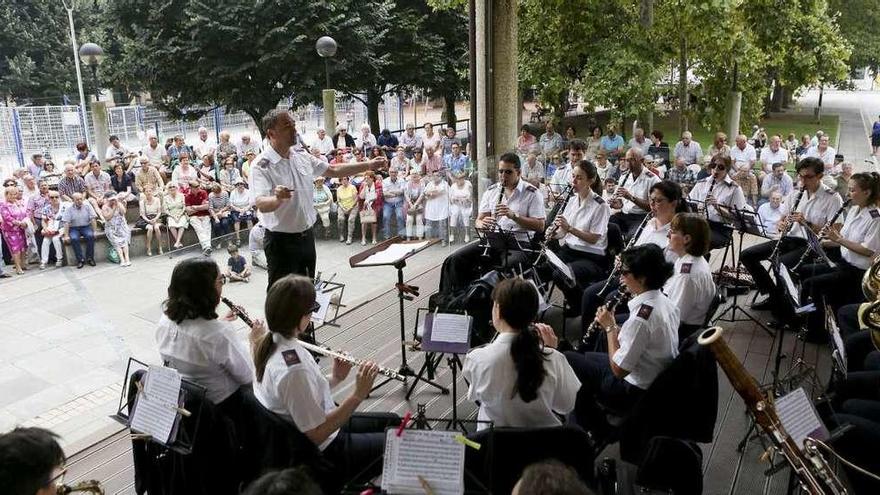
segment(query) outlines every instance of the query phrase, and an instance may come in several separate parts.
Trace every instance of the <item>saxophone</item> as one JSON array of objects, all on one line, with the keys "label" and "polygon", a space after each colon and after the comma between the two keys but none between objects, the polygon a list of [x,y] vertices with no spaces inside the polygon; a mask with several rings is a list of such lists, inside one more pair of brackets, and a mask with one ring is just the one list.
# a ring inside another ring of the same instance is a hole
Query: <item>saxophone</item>
[{"label": "saxophone", "polygon": [[781,424],[771,397],[764,394],[755,381],[748,373],[722,337],[723,331],[722,327],[712,327],[701,333],[698,339],[698,344],[709,347],[733,387],[743,400],[756,425],[767,435],[776,451],[783,456],[804,491],[812,495],[845,495],[847,490],[827,461],[817,449],[807,446],[802,450],[789,435]]},{"label": "saxophone", "polygon": [[880,350],[880,253],[874,259],[872,265],[865,273],[862,280],[862,289],[867,302],[861,304],[858,309],[858,320],[860,328],[867,329],[870,333],[872,341],[876,348]]}]

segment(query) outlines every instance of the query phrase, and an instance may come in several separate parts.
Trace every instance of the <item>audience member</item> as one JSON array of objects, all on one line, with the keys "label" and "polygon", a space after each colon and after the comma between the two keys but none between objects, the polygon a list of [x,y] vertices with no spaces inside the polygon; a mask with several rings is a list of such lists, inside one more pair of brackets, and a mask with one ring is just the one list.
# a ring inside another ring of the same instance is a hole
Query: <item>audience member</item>
[{"label": "audience member", "polygon": [[[207,129],[201,126],[198,130],[198,136],[192,148],[196,155],[200,157],[206,155],[214,155],[216,148],[216,144],[213,139],[209,138]],[[183,136],[181,135],[175,136],[175,146],[180,147],[183,143]],[[178,137],[180,138],[180,144],[178,144]]]},{"label": "audience member", "polygon": [[545,179],[545,169],[543,164],[538,159],[537,152],[529,152],[524,160],[522,170],[522,178],[536,187],[539,187],[539,184],[543,183]]},{"label": "audience member", "polygon": [[174,241],[173,248],[178,249],[183,247],[182,240],[185,231],[189,226],[189,219],[186,213],[185,202],[185,197],[183,193],[179,192],[177,182],[170,182],[167,187],[165,196],[162,203],[163,207],[163,215],[165,216],[170,236],[169,242]]},{"label": "audience member", "polygon": [[211,221],[211,238],[221,238],[225,236],[229,233],[232,222],[230,214],[231,207],[230,206],[229,195],[217,182],[210,186],[212,191],[208,194],[208,210]]},{"label": "audience member", "polygon": [[57,188],[61,195],[62,201],[71,202],[75,193],[79,193],[84,195],[87,191],[85,182],[82,177],[78,174],[74,165],[67,163],[64,168],[64,176],[59,182]]},{"label": "audience member", "polygon": [[[616,134],[616,126],[613,124],[608,124],[606,132],[606,135],[601,138],[600,143],[601,149],[605,151],[610,162],[615,163],[621,156],[624,151],[624,141],[622,136]],[[636,148],[641,150],[641,146]]]},{"label": "audience member", "polygon": [[555,132],[553,123],[549,120],[545,126],[545,133],[540,136],[538,143],[539,151],[544,159],[558,152],[562,151],[562,136]]},{"label": "audience member", "polygon": [[336,133],[332,138],[332,142],[334,143],[334,148],[338,150],[343,149],[350,150],[355,149],[356,143],[353,137],[349,135],[346,126],[342,124],[337,126]]},{"label": "audience member", "polygon": [[390,130],[386,128],[381,131],[379,136],[377,136],[377,144],[389,160],[390,160],[394,152],[399,147],[399,142],[397,137],[391,134]]},{"label": "audience member", "polygon": [[629,144],[629,148],[635,148],[640,149],[643,155],[649,155],[649,149],[652,144],[650,140],[645,137],[644,129],[640,128],[636,128],[633,134],[633,138],[630,139]]},{"label": "audience member", "polygon": [[247,230],[254,221],[254,206],[251,201],[250,195],[243,179],[240,178],[235,182],[233,191],[230,194],[230,217],[234,228],[235,234],[233,241],[234,244],[239,245],[241,241],[240,235],[242,223]]},{"label": "audience member", "polygon": [[460,173],[453,177],[453,182],[449,189],[450,212],[449,217],[449,243],[455,242],[455,234],[459,227],[462,231],[458,238],[463,240],[464,244],[470,242],[469,227],[470,229],[470,221],[473,211],[473,193],[471,183],[465,180],[465,175]]},{"label": "audience member", "polygon": [[768,146],[762,149],[760,155],[759,159],[762,165],[760,173],[759,179],[763,179],[764,176],[772,173],[774,164],[779,163],[788,163],[790,160],[790,154],[788,150],[782,146],[782,140],[780,135],[776,134],[769,138]]},{"label": "audience member", "polygon": [[324,238],[329,239],[331,235],[330,213],[333,203],[333,197],[330,190],[325,183],[325,178],[322,176],[315,176],[313,183],[313,202],[317,215],[318,220],[320,221],[324,231]]},{"label": "audience member", "polygon": [[801,138],[800,144],[795,148],[796,161],[800,161],[803,157],[804,158],[811,147],[811,143],[810,136],[805,134]]},{"label": "audience member", "polygon": [[39,179],[44,169],[45,162],[44,156],[42,152],[35,152],[31,157],[31,161],[27,164],[27,168],[28,172],[37,179]]},{"label": "audience member", "polygon": [[602,133],[600,126],[594,126],[591,130],[590,135],[586,141],[586,148],[585,153],[588,159],[598,156],[598,152],[602,151],[601,145]]},{"label": "audience member", "polygon": [[[126,172],[122,164],[116,163],[112,169],[112,174],[110,177],[110,187],[113,192],[120,193],[125,193],[124,198],[125,202],[137,199],[137,195],[135,189],[136,180],[132,172]],[[146,159],[142,157],[142,166],[151,166]]]},{"label": "audience member", "polygon": [[116,251],[118,255],[121,267],[126,267],[131,265],[129,253],[129,247],[131,240],[131,230],[125,218],[126,208],[124,201],[120,201],[116,193],[109,191],[105,193],[103,204],[100,211],[105,223],[105,234],[107,239]]},{"label": "audience member", "polygon": [[45,269],[49,261],[52,248],[54,247],[56,261],[55,266],[61,268],[62,264],[63,250],[61,240],[60,218],[61,214],[60,195],[57,191],[52,191],[48,193],[48,203],[43,206],[40,219],[41,223],[40,235],[42,240],[41,243],[41,258],[40,269]]},{"label": "audience member", "polygon": [[359,216],[361,223],[361,233],[362,239],[361,246],[366,245],[366,234],[368,226],[371,232],[373,245],[377,243],[377,226],[378,216],[382,208],[382,203],[376,185],[376,177],[374,172],[370,171],[364,173],[364,180],[360,187],[359,194],[359,204],[360,202]]},{"label": "audience member", "polygon": [[723,132],[716,132],[713,143],[708,150],[708,152],[705,157],[707,163],[713,157],[718,154],[720,154],[725,157],[730,156],[730,147],[727,143],[727,135]]},{"label": "audience member", "polygon": [[[168,161],[167,152],[164,147],[159,144],[158,138],[153,131],[147,132],[148,143],[141,150],[141,157],[146,159],[156,170]],[[141,159],[141,167],[143,167],[143,162]]]},{"label": "audience member", "polygon": [[517,152],[521,155],[525,155],[532,151],[536,148],[537,142],[535,136],[531,134],[528,125],[523,125],[520,130],[520,134],[517,138],[516,147]]},{"label": "audience member", "polygon": [[233,164],[237,163],[238,157],[238,149],[234,144],[230,142],[230,133],[224,130],[219,133],[220,142],[217,144],[216,153],[216,158],[218,163],[224,164],[228,158],[233,158]]},{"label": "audience member", "polygon": [[424,237],[424,220],[425,188],[421,180],[421,175],[417,170],[410,173],[408,181],[405,188],[406,208],[406,235],[408,240],[421,239]]},{"label": "audience member", "polygon": [[251,256],[251,262],[252,266],[258,266],[267,270],[267,262],[263,246],[263,244],[265,233],[265,228],[263,224],[258,223],[252,227],[248,237],[248,246]]},{"label": "audience member", "polygon": [[664,140],[663,142],[664,135],[661,130],[655,129],[651,133],[651,145],[649,146],[648,153],[656,159],[660,163],[669,167],[671,162],[669,145]]},{"label": "audience member", "polygon": [[806,153],[805,157],[816,157],[821,159],[829,173],[834,174],[833,166],[835,162],[836,151],[833,147],[829,146],[829,138],[827,135],[823,135],[818,139],[818,143],[810,148]]},{"label": "audience member", "polygon": [[849,181],[853,174],[853,164],[849,162],[843,162],[840,166],[841,171],[836,178],[836,185],[835,189],[844,201],[850,198]]},{"label": "audience member", "polygon": [[152,256],[152,240],[155,234],[157,241],[159,255],[164,253],[163,248],[162,223],[161,218],[163,206],[160,197],[156,195],[154,187],[148,185],[144,190],[139,202],[139,218],[134,226],[142,228],[146,231],[146,252],[147,256]]},{"label": "audience member", "polygon": [[424,194],[426,199],[425,206],[426,236],[430,239],[441,239],[441,245],[445,247],[447,244],[449,211],[449,188],[444,175],[439,172],[436,172],[429,176],[431,180],[426,184]]},{"label": "audience member", "polygon": [[200,187],[200,183],[194,180],[189,183],[189,189],[184,193],[185,211],[189,219],[189,223],[193,228],[196,234],[202,249],[204,255],[210,255],[212,251],[211,236],[212,232],[210,206],[208,202],[208,193]]},{"label": "audience member", "polygon": [[248,133],[243,133],[240,138],[240,143],[238,146],[238,154],[239,160],[242,160],[248,152],[258,153],[260,148],[258,143],[252,141],[251,135]]},{"label": "audience member", "polygon": [[239,254],[239,248],[235,245],[230,244],[227,249],[229,256],[227,263],[227,267],[224,276],[230,281],[239,281],[248,283],[251,275],[251,270],[245,257]]},{"label": "audience member", "polygon": [[774,238],[778,237],[778,232],[777,225],[782,218],[784,213],[781,206],[784,195],[778,190],[770,192],[768,201],[759,206],[757,213],[763,227],[765,234]]},{"label": "audience member", "polygon": [[440,147],[440,135],[434,132],[433,125],[430,123],[425,123],[423,127],[424,133],[422,140],[423,145],[425,149],[431,148],[442,158]]},{"label": "audience member", "polygon": [[404,193],[405,183],[396,170],[389,170],[389,176],[383,180],[382,195],[383,193],[383,233],[386,240],[392,238],[392,222],[394,222],[396,227],[397,236],[405,236],[405,230]]},{"label": "audience member", "polygon": [[454,126],[449,126],[444,129],[444,133],[440,140],[440,149],[444,157],[453,153],[453,145],[458,145],[460,150],[461,143],[456,136],[456,130]]},{"label": "audience member", "polygon": [[[761,195],[763,199],[761,203],[769,199],[773,192],[780,192],[783,197],[787,197],[793,189],[793,180],[786,172],[786,167],[784,162],[778,162],[772,165],[772,173],[766,174],[762,182],[761,191]],[[771,138],[769,149],[765,149],[762,154],[772,149],[773,143],[773,138]]]},{"label": "audience member", "polygon": [[3,239],[11,254],[16,274],[22,274],[27,268],[27,261],[25,257],[27,246],[27,220],[28,214],[26,205],[21,198],[21,190],[15,186],[6,186],[5,191],[5,201],[0,203],[0,229]]},{"label": "audience member", "polygon": [[121,143],[117,135],[110,135],[109,140],[110,146],[107,147],[105,154],[105,160],[109,160],[113,159],[122,160],[129,152],[127,148],[123,145]]},{"label": "audience member", "polygon": [[[86,262],[91,266],[97,266],[94,260],[95,226],[97,214],[92,205],[85,201],[82,192],[74,192],[72,199],[73,204],[63,209],[62,220],[64,227],[64,239],[71,243],[78,263],[77,268],[81,269]],[[86,251],[83,255],[80,239],[86,242]]]},{"label": "audience member", "polygon": [[405,132],[399,139],[400,145],[404,146],[407,158],[413,158],[415,152],[423,149],[423,142],[421,137],[416,134],[414,130],[415,128],[412,123],[407,123],[405,127]]},{"label": "audience member", "polygon": [[455,175],[460,173],[467,175],[469,174],[469,160],[467,156],[461,153],[461,146],[457,143],[452,143],[450,153],[443,156],[444,167],[448,176],[449,181]]},{"label": "audience member", "polygon": [[698,164],[702,162],[703,153],[700,144],[697,142],[692,140],[692,134],[688,131],[682,132],[681,140],[675,146],[673,153],[674,160],[677,161],[681,160],[687,165]]}]

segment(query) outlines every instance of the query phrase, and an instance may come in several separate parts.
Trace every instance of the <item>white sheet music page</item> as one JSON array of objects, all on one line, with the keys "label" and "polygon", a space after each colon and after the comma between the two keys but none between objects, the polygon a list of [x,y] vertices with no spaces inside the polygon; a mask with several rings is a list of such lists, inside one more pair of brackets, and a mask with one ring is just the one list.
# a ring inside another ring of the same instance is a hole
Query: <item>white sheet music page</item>
[{"label": "white sheet music page", "polygon": [[318,291],[316,294],[316,301],[319,305],[319,309],[312,313],[311,318],[312,322],[317,326],[322,325],[326,319],[326,317],[330,304],[332,294],[329,292],[324,292]]},{"label": "white sheet music page", "polygon": [[804,446],[804,439],[808,437],[820,440],[825,440],[829,437],[829,433],[821,421],[815,409],[803,388],[799,388],[779,398],[775,402],[776,410],[783,427],[795,443],[803,450]]},{"label": "white sheet music page", "polygon": [[390,494],[422,495],[426,492],[418,477],[425,479],[434,495],[459,495],[464,493],[464,470],[465,446],[453,438],[461,433],[454,431],[428,430],[404,430],[399,438],[395,428],[386,430],[386,444],[381,485]]},{"label": "white sheet music page", "polygon": [[396,243],[390,245],[385,249],[372,255],[358,263],[357,266],[389,264],[396,261],[410,253],[423,248],[428,245],[431,241],[423,241],[415,243]]},{"label": "white sheet music page", "polygon": [[470,317],[465,315],[442,313],[435,313],[433,319],[431,330],[431,340],[436,342],[459,343],[467,343],[469,334],[470,324]]},{"label": "white sheet music page", "polygon": [[148,369],[144,391],[138,395],[130,425],[131,430],[140,433],[149,434],[156,440],[163,443],[168,442],[178,413],[177,409],[181,383],[181,378],[178,372],[171,368],[152,365]]},{"label": "white sheet music page", "polygon": [[562,273],[571,281],[575,281],[575,278],[573,272],[570,267],[559,258],[555,253],[548,249],[545,252],[547,258],[551,265]]}]

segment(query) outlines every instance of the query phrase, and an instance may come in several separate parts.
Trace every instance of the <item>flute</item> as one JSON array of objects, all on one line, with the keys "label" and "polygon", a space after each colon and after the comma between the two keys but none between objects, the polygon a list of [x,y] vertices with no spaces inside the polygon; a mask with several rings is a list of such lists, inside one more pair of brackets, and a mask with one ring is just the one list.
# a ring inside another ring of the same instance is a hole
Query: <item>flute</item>
[{"label": "flute", "polygon": [[[300,345],[307,350],[321,354],[354,365],[359,366],[366,362],[365,360],[354,358],[343,352],[334,350],[321,346],[308,343],[301,340],[297,339]],[[244,322],[247,326],[252,327],[253,323],[251,319],[243,308],[235,304],[226,297],[221,297],[222,302],[228,306],[232,312]],[[400,381],[406,382],[405,376],[391,369],[377,366],[379,373],[389,378]]]}]

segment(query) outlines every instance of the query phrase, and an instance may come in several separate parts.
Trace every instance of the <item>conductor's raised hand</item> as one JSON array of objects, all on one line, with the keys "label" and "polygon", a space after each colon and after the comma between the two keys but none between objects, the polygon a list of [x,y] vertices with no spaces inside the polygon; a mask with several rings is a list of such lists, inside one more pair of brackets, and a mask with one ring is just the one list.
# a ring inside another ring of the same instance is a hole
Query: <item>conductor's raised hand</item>
[{"label": "conductor's raised hand", "polygon": [[371,391],[375,380],[378,374],[378,366],[371,361],[367,361],[359,365],[356,379],[354,395],[362,401],[366,399]]},{"label": "conductor's raised hand", "polygon": [[275,186],[274,193],[275,197],[280,201],[285,201],[291,199],[292,195],[292,191],[287,187],[282,185]]},{"label": "conductor's raised hand", "polygon": [[558,344],[558,338],[553,330],[549,325],[541,323],[536,323],[535,327],[539,336],[545,347],[552,348],[556,348]]}]

